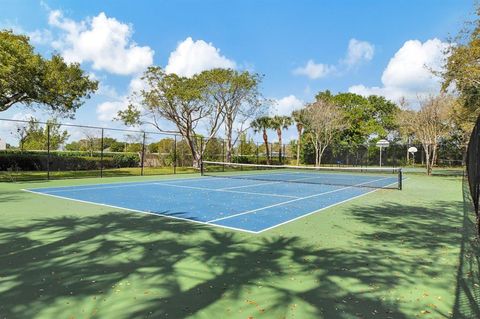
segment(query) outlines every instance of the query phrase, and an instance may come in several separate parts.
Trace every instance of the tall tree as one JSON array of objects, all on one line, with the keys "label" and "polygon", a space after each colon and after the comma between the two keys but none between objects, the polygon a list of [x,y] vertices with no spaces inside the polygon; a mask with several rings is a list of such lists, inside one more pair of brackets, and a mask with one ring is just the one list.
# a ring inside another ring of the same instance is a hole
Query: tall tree
[{"label": "tall tree", "polygon": [[318,99],[317,101],[309,105],[306,109],[308,120],[306,127],[306,130],[310,138],[315,149],[315,165],[320,166],[323,154],[326,149],[339,134],[346,128],[345,113],[340,107],[328,100]]},{"label": "tall tree", "polygon": [[414,133],[416,139],[420,141],[424,150],[427,172],[428,176],[432,173],[432,169],[436,161],[438,144],[441,138],[447,136],[451,129],[450,116],[452,110],[454,99],[451,97],[443,95],[431,96],[424,100],[420,101],[420,109],[417,111],[406,111],[408,112],[407,116],[403,115],[400,120],[402,126],[407,127]]},{"label": "tall tree", "polygon": [[35,53],[29,42],[29,38],[22,35],[17,35],[10,31],[2,30],[0,34],[0,112],[8,109],[17,103],[29,106],[44,105],[59,115],[73,117],[74,112],[83,104],[83,99],[88,97],[97,90],[98,83],[90,79],[80,67],[79,64],[66,64],[61,56],[54,54],[49,60]]},{"label": "tall tree", "polygon": [[277,116],[279,115],[275,116],[271,119],[271,128],[275,130],[277,134],[278,138],[279,148],[278,152],[279,156],[279,160],[281,163],[283,158],[282,155],[282,150],[283,144],[282,137],[282,133],[284,129],[288,129],[293,123],[291,117],[285,116]]},{"label": "tall tree", "polygon": [[262,116],[252,121],[251,126],[254,130],[254,132],[262,132],[262,135],[265,147],[266,152],[267,164],[270,164],[270,155],[267,131],[272,128],[271,118],[266,116]]},{"label": "tall tree", "polygon": [[252,74],[247,71],[241,72],[230,69],[215,69],[203,72],[199,76],[200,80],[204,82],[208,89],[209,97],[217,104],[221,106],[224,117],[226,144],[226,161],[230,162],[232,158],[234,126],[236,122],[240,122],[240,127],[237,138],[246,130],[245,123],[248,123],[250,119],[256,117],[264,111],[266,105],[262,102],[258,87],[261,81],[261,77],[257,74]]},{"label": "tall tree", "polygon": [[48,148],[51,150],[57,150],[61,145],[65,143],[69,136],[68,132],[65,130],[62,131],[56,119],[50,120],[42,127],[35,118],[31,118],[25,127],[25,134],[24,138],[20,142],[22,145],[22,149],[31,150],[47,150]]},{"label": "tall tree", "polygon": [[307,122],[306,112],[305,109],[301,109],[292,112],[292,118],[295,124],[297,131],[297,135],[298,137],[296,145],[296,165],[300,165],[300,153],[302,145],[301,144],[302,135],[304,130],[305,125]]},{"label": "tall tree", "polygon": [[451,39],[451,44],[446,48],[445,53],[446,58],[443,70],[439,73],[443,78],[442,88],[445,93],[453,85],[455,90],[459,92],[466,108],[478,115],[480,111],[480,65],[478,62],[480,59],[480,6],[478,6],[476,12],[477,16],[475,21],[467,24],[455,38]]},{"label": "tall tree", "polygon": [[[223,104],[218,101],[211,96],[211,89],[205,79],[205,75],[195,75],[191,78],[183,77],[173,74],[166,74],[164,70],[156,66],[148,68],[143,77],[148,88],[136,93],[130,98],[132,102],[127,109],[118,113],[119,118],[125,123],[133,125],[145,123],[153,124],[160,132],[180,133],[189,146],[193,159],[193,166],[198,167],[208,142],[217,132],[223,120]],[[165,130],[159,120],[164,119],[174,124],[177,130]],[[198,129],[206,130],[205,143],[202,143]]]},{"label": "tall tree", "polygon": [[374,136],[386,137],[392,131],[396,129],[396,114],[399,109],[396,104],[379,96],[371,96],[367,98],[353,93],[341,93],[334,95],[329,91],[325,91],[317,94],[315,99],[327,102],[332,103],[341,108],[345,116],[344,120],[347,125],[344,129],[340,138],[343,142],[352,146],[363,144]]}]

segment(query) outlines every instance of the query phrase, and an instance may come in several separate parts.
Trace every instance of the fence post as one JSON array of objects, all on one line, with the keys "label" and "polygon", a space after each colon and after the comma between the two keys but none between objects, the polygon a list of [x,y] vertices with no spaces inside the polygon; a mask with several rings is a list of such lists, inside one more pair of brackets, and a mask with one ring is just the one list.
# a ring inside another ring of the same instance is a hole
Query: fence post
[{"label": "fence post", "polygon": [[103,166],[104,148],[104,128],[102,128],[101,131],[101,151],[100,168],[100,177],[103,178]]},{"label": "fence post", "polygon": [[173,166],[174,174],[176,174],[177,158],[177,146],[176,148],[177,141],[177,137],[178,136],[174,135],[174,139],[173,152]]},{"label": "fence post", "polygon": [[403,182],[403,173],[401,168],[399,169],[398,178],[398,189],[401,190],[402,190],[403,186],[402,184]]},{"label": "fence post", "polygon": [[197,164],[201,165],[203,162],[203,146],[204,144],[203,137],[200,137],[200,154],[199,154],[200,156],[199,157],[200,163]]},{"label": "fence post", "polygon": [[220,161],[225,162],[226,162],[225,153],[225,141],[226,140],[222,139],[222,160]]},{"label": "fence post", "polygon": [[258,166],[259,162],[259,150],[258,143],[259,142],[255,143],[256,147],[256,163]]},{"label": "fence post", "polygon": [[146,134],[147,133],[143,132],[143,141],[142,148],[141,165],[141,176],[145,175],[144,174],[144,165],[145,149]]},{"label": "fence post", "polygon": [[47,124],[47,179],[50,180],[50,126],[47,122],[46,126]]}]

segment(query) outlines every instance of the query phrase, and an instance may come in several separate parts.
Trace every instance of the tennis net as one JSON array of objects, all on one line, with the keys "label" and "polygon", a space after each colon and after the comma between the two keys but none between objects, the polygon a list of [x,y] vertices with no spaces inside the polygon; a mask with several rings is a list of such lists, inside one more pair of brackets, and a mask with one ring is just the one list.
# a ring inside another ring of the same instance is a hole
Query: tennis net
[{"label": "tennis net", "polygon": [[256,180],[270,182],[281,182],[311,184],[321,184],[342,186],[396,189],[402,189],[402,168],[352,167],[313,167],[299,166],[277,165],[264,165],[203,161],[201,167],[201,172],[202,176]]}]

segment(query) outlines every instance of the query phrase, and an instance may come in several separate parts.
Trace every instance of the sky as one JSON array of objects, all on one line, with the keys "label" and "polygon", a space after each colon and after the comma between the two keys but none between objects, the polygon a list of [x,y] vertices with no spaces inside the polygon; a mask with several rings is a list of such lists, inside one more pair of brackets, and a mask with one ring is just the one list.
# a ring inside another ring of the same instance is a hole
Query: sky
[{"label": "sky", "polygon": [[[392,1],[376,0],[310,1],[238,0],[222,1],[204,0],[148,1],[144,0],[78,1],[60,1],[0,0],[0,28],[6,28],[28,35],[37,51],[47,57],[57,51],[67,62],[79,62],[89,75],[101,83],[98,92],[77,111],[74,123],[112,127],[122,127],[119,122],[112,121],[118,111],[125,107],[128,95],[142,87],[140,76],[147,66],[156,65],[165,68],[166,72],[189,76],[207,69],[223,67],[252,71],[264,75],[261,90],[264,96],[276,102],[269,112],[286,115],[312,101],[318,91],[352,92],[367,96],[371,94],[382,95],[395,102],[404,96],[413,108],[419,96],[438,92],[440,81],[425,67],[440,70],[445,46],[449,37],[457,34],[467,20],[473,20],[474,0],[412,0]],[[46,120],[47,114],[20,106],[16,106],[0,114],[2,118],[23,119],[31,115]],[[286,133],[286,141],[295,135],[294,128]]]}]

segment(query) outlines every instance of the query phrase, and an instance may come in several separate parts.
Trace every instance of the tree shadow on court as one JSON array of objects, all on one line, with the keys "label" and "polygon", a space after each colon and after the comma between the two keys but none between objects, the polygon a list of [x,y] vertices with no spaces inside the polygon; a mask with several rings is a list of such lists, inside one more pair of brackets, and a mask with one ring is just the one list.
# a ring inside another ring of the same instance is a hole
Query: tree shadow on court
[{"label": "tree shadow on court", "polygon": [[[60,218],[38,219],[16,227],[0,227],[0,316],[10,318],[30,318],[48,308],[50,317],[82,316],[80,304],[89,303],[90,312],[84,316],[103,317],[107,313],[114,318],[161,317],[180,318],[202,314],[207,317],[237,315],[239,310],[244,311],[242,317],[284,317],[297,314],[303,318],[369,318],[376,316],[383,318],[407,318],[411,315],[402,312],[397,301],[381,298],[402,281],[408,281],[412,267],[418,267],[418,260],[409,256],[398,255],[382,246],[382,242],[389,241],[415,249],[438,250],[443,244],[452,244],[459,238],[458,231],[447,216],[457,208],[454,204],[441,203],[429,209],[386,203],[380,206],[355,207],[348,216],[378,230],[352,233],[352,242],[362,242],[345,249],[322,248],[314,238],[301,237],[259,236],[222,230],[198,224],[151,216],[117,212],[80,218],[69,216]],[[114,309],[101,313],[102,306],[112,298],[120,298]],[[205,314],[218,304],[226,307],[219,312]],[[432,232],[443,237],[432,241]],[[140,285],[138,294],[134,292],[135,283]],[[401,220],[412,223],[401,227]],[[122,292],[130,297],[121,300]],[[295,308],[300,304],[304,309]]]},{"label": "tree shadow on court", "polygon": [[21,199],[22,198],[22,194],[20,192],[16,191],[10,191],[2,190],[0,193],[0,204],[6,202],[16,201]]}]

